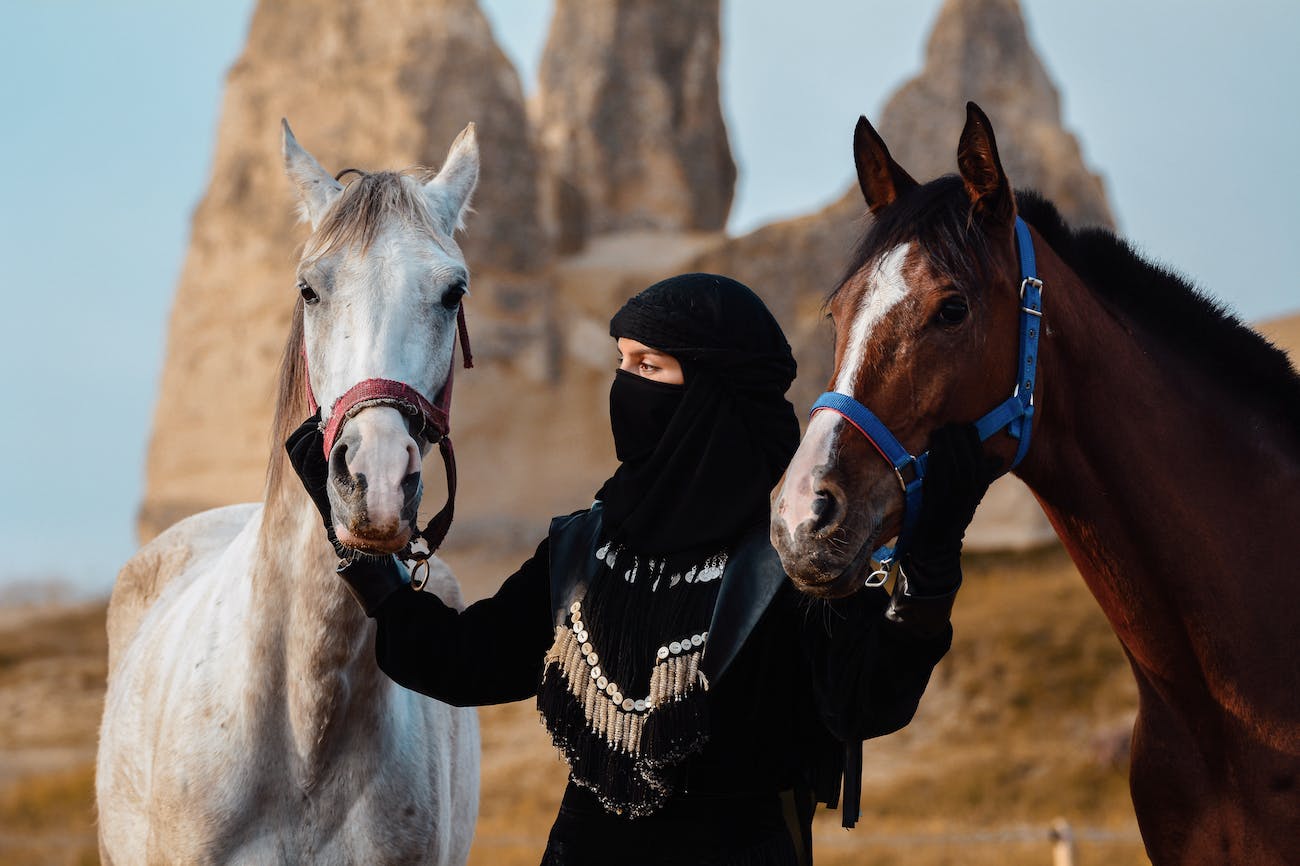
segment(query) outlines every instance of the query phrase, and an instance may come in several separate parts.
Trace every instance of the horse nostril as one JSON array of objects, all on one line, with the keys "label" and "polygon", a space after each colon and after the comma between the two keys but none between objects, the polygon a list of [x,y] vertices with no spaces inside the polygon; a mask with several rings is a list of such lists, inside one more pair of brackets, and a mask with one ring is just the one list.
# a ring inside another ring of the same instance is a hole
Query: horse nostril
[{"label": "horse nostril", "polygon": [[409,503],[417,500],[422,491],[422,480],[421,473],[417,471],[408,474],[402,479],[401,486],[403,492],[404,500]]},{"label": "horse nostril", "polygon": [[829,490],[816,490],[810,506],[814,518],[812,531],[820,531],[835,522],[840,509],[838,500]]},{"label": "horse nostril", "polygon": [[343,492],[350,492],[355,486],[355,480],[352,476],[346,460],[347,445],[340,441],[330,454],[330,473],[337,487]]}]

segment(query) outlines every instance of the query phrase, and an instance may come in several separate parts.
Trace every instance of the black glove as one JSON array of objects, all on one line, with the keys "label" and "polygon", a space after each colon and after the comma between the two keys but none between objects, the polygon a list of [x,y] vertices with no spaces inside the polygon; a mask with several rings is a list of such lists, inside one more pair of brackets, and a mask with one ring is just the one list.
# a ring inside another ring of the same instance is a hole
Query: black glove
[{"label": "black glove", "polygon": [[320,428],[320,414],[318,410],[297,428],[285,442],[285,448],[290,462],[309,496],[321,515],[328,538],[341,559],[347,558],[348,551],[338,540],[333,527],[332,513],[327,491],[329,468],[323,453],[323,434]]},{"label": "black glove", "polygon": [[984,454],[981,441],[974,424],[944,426],[931,435],[927,469],[923,484],[921,509],[907,550],[903,553],[888,616],[932,632],[946,624],[961,580],[960,556],[965,532],[1000,465],[997,459]]},{"label": "black glove", "polygon": [[321,515],[327,536],[340,560],[337,570],[366,614],[371,616],[392,593],[407,585],[407,571],[393,556],[372,556],[346,547],[338,539],[333,526],[332,513],[327,491],[329,468],[324,452],[319,411],[299,426],[287,439],[285,445],[289,460],[305,489]]}]

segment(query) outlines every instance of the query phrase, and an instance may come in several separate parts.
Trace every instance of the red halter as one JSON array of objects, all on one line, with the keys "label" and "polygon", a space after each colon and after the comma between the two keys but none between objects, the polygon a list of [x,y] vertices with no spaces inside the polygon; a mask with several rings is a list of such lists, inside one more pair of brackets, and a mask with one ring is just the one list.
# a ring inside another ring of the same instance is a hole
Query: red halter
[{"label": "red halter", "polygon": [[[417,561],[416,568],[437,550],[449,530],[453,515],[457,480],[454,452],[450,436],[450,411],[454,364],[449,369],[446,381],[434,404],[413,387],[399,381],[378,378],[363,380],[349,389],[335,401],[331,408],[330,417],[323,430],[323,449],[327,462],[334,446],[347,421],[366,408],[383,405],[392,406],[402,413],[421,420],[421,427],[414,434],[438,445],[446,470],[447,502],[422,530],[413,525],[413,534],[401,558]],[[457,328],[462,350],[464,368],[473,368],[473,362],[463,304],[458,309]],[[319,408],[307,373],[306,394],[310,410],[315,413]],[[421,538],[425,540],[427,551],[416,552],[412,546]],[[306,350],[304,341],[303,355],[306,368]]]}]

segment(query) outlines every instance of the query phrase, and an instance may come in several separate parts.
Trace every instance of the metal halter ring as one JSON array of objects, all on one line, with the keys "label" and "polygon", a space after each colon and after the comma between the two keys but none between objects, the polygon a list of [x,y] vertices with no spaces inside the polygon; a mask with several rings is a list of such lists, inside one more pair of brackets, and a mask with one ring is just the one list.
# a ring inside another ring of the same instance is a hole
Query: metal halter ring
[{"label": "metal halter ring", "polygon": [[411,587],[416,591],[422,591],[427,583],[430,572],[429,562],[428,558],[422,558],[417,560],[411,571]]},{"label": "metal halter ring", "polygon": [[888,568],[882,564],[869,574],[864,583],[864,587],[871,588],[883,586],[887,582],[889,574]]}]

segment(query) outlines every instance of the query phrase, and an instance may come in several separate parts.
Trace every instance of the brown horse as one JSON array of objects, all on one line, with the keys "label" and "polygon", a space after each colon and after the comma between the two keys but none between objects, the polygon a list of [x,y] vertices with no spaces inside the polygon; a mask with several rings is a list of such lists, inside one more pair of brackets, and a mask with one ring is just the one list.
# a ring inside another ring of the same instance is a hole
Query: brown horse
[{"label": "brown horse", "polygon": [[[1147,852],[1155,864],[1279,864],[1300,862],[1300,567],[1291,546],[1300,535],[1300,380],[1283,354],[1169,271],[1145,262],[1107,230],[1067,228],[1052,205],[1032,193],[1014,193],[1001,166],[990,122],[972,103],[956,154],[961,173],[919,185],[897,164],[865,117],[858,122],[854,147],[860,185],[874,219],[829,304],[836,331],[835,372],[830,388],[871,407],[907,450],[918,455],[938,425],[975,420],[1011,395],[1018,376],[1020,274],[1013,228],[1017,214],[1030,226],[1044,289],[1031,445],[1016,472],[1033,490],[1126,650],[1140,690],[1132,749],[1131,793]],[[870,551],[900,530],[904,506],[898,475],[862,435],[834,411],[815,415],[774,499],[772,539],[790,576],[805,591],[824,596],[845,595],[861,586]],[[1002,432],[987,439],[986,450],[1009,466],[1018,442]],[[1241,272],[1250,277],[1250,250],[1245,250]]]}]

